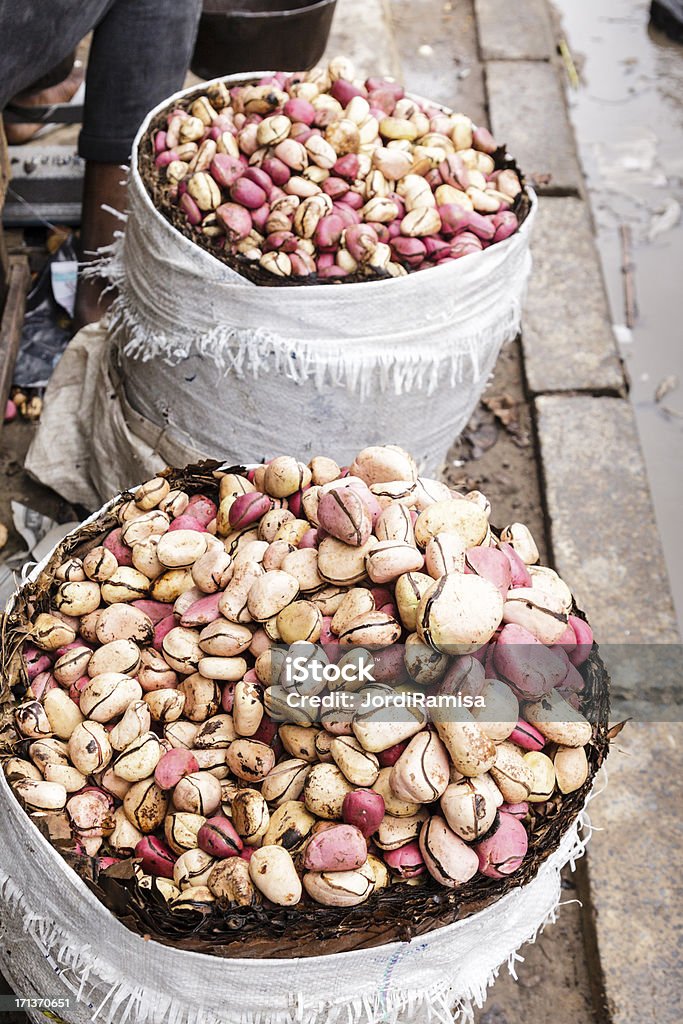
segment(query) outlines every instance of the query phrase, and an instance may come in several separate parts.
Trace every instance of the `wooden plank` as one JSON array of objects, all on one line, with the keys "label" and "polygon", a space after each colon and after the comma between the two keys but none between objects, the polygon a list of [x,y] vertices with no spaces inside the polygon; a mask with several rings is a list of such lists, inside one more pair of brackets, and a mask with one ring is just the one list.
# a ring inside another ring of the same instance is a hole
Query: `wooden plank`
[{"label": "wooden plank", "polygon": [[11,387],[16,359],[18,353],[25,310],[26,297],[30,281],[30,271],[28,261],[24,256],[11,256],[9,260],[8,286],[5,304],[0,323],[0,431],[2,427],[2,417]]}]

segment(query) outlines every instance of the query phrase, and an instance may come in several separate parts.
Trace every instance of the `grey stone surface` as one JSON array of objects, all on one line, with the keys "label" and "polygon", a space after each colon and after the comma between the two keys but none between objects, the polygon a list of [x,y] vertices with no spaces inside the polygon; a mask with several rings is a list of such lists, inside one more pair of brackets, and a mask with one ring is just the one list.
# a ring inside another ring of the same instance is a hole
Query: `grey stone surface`
[{"label": "grey stone surface", "polygon": [[579,165],[573,132],[568,119],[563,90],[558,70],[546,61],[511,61],[489,61],[486,66],[486,78],[492,131],[498,141],[505,143],[530,181],[538,186],[541,191],[563,194],[579,194],[583,187],[582,174]]},{"label": "grey stone surface", "polygon": [[600,644],[677,644],[676,620],[631,403],[621,398],[577,396],[540,396],[535,401],[542,466],[555,567],[571,587],[580,606],[586,612]]},{"label": "grey stone surface", "polygon": [[581,199],[570,197],[543,197],[540,201],[532,238],[533,269],[524,310],[522,342],[527,382],[531,392],[586,390],[620,392],[624,387],[624,378],[612,331],[602,273],[586,206]]},{"label": "grey stone surface", "polygon": [[400,75],[393,35],[389,27],[386,3],[382,0],[341,0],[336,6],[331,32],[326,52],[320,63],[342,54],[352,59],[359,75],[391,75],[396,77]]},{"label": "grey stone surface", "polygon": [[402,68],[402,79],[409,90],[468,114],[478,123],[486,124],[483,72],[479,58],[473,0],[452,0],[448,3],[438,0],[391,0],[389,6],[398,55]]},{"label": "grey stone surface", "polygon": [[553,55],[554,45],[552,29],[546,0],[527,0],[523,3],[511,3],[507,0],[474,0],[481,52],[483,60],[509,59],[548,60]]},{"label": "grey stone surface", "polygon": [[679,858],[683,843],[683,722],[664,724],[630,722],[614,742],[607,764],[609,782],[606,791],[594,799],[589,808],[592,823],[596,828],[588,848],[589,890],[600,960],[607,1015],[598,1014],[598,1020],[609,1019],[610,1024],[679,1024],[683,1017],[683,927],[680,910],[683,905],[683,885]]}]

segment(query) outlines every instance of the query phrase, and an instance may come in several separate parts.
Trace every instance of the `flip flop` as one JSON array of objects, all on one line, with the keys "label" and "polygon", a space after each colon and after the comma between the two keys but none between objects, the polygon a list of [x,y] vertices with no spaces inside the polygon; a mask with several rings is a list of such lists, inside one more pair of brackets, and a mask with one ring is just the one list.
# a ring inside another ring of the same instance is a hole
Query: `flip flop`
[{"label": "flip flop", "polygon": [[15,124],[40,124],[41,126],[24,144],[45,136],[65,124],[71,124],[80,122],[82,115],[82,109],[86,90],[85,81],[82,80],[73,96],[68,102],[42,106],[23,106],[18,104],[10,103],[3,109],[3,117],[6,125]]}]

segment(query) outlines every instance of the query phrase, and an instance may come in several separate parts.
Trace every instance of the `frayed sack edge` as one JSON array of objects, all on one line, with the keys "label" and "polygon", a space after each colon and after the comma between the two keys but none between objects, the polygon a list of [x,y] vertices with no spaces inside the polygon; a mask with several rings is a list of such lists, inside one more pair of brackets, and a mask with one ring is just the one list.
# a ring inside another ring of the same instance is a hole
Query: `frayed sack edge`
[{"label": "frayed sack edge", "polygon": [[[484,977],[468,981],[457,993],[448,981],[426,988],[383,990],[330,1004],[323,1001],[314,1007],[304,1005],[301,993],[294,995],[294,1003],[289,1010],[246,1012],[238,1011],[219,1017],[212,1012],[185,1006],[178,1000],[115,976],[111,965],[94,954],[89,944],[79,944],[59,925],[32,910],[27,899],[13,880],[0,870],[0,898],[9,908],[22,914],[24,933],[32,939],[42,956],[82,1007],[88,1008],[91,1020],[103,1024],[155,1024],[162,1020],[167,1024],[314,1024],[323,1020],[328,1024],[376,1024],[394,1021],[407,1012],[411,1021],[418,1012],[426,1022],[473,1024],[475,1004],[480,1009],[504,962],[516,981],[516,964],[525,960],[516,949]],[[565,843],[545,867],[548,872],[556,872],[554,901],[541,922],[533,925],[518,947],[536,940],[547,924],[555,922],[560,904],[560,869],[568,862],[574,870],[576,861],[584,854],[593,828],[585,810],[578,818]],[[110,987],[103,998],[88,981],[91,974]],[[508,895],[524,898],[522,890]],[[11,973],[11,964],[4,963],[4,969]],[[420,938],[428,944],[429,934]]]}]

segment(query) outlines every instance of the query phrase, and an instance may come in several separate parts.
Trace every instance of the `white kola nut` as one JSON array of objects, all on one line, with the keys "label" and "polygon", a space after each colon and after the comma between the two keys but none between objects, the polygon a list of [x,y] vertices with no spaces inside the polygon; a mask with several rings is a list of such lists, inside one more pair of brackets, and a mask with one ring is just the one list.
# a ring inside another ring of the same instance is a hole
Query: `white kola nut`
[{"label": "white kola nut", "polygon": [[359,616],[376,610],[374,597],[370,591],[364,588],[354,587],[344,593],[333,616],[331,626],[332,631],[338,635],[344,631],[350,622]]},{"label": "white kola nut", "polygon": [[185,568],[191,566],[207,552],[207,542],[204,534],[194,530],[176,530],[165,534],[160,539],[157,546],[157,557],[162,564],[168,568]]},{"label": "white kola nut", "polygon": [[190,109],[191,115],[200,119],[205,126],[210,126],[212,122],[217,116],[217,112],[212,105],[207,96],[201,96],[191,104]]},{"label": "white kola nut", "polygon": [[260,146],[274,146],[288,137],[291,127],[291,122],[289,118],[282,114],[276,114],[265,118],[259,124],[257,128],[257,141]]},{"label": "white kola nut", "polygon": [[487,832],[493,823],[498,809],[504,798],[488,773],[487,773],[479,776],[463,779],[459,782],[449,784],[441,797],[441,808],[450,828],[462,839],[469,842],[479,839]]},{"label": "white kola nut", "polygon": [[484,540],[488,529],[488,520],[485,513],[473,502],[451,499],[436,501],[421,512],[415,524],[415,535],[418,546],[425,548],[430,538],[444,531],[454,532],[459,535],[465,548],[477,546]]},{"label": "white kola nut", "polygon": [[302,887],[290,854],[281,846],[263,846],[254,852],[249,862],[249,875],[253,883],[266,898],[277,905],[288,906],[297,904],[301,899]]},{"label": "white kola nut", "polygon": [[414,632],[416,628],[416,618],[418,606],[423,595],[433,584],[433,578],[421,572],[404,573],[395,581],[394,597],[402,624],[409,632]]},{"label": "white kola nut", "polygon": [[278,613],[276,621],[277,629],[283,643],[290,644],[301,642],[315,642],[320,638],[323,622],[322,612],[311,602],[298,600],[292,603]]},{"label": "white kola nut", "polygon": [[112,747],[119,751],[123,750],[141,736],[150,731],[151,717],[149,706],[143,699],[130,704],[119,721],[109,733],[109,737]]},{"label": "white kola nut", "polygon": [[248,594],[247,607],[254,620],[258,622],[262,622],[275,616],[296,598],[299,591],[298,581],[288,573],[281,570],[276,570],[262,576],[253,582]]},{"label": "white kola nut", "polygon": [[370,222],[383,223],[387,224],[395,220],[399,212],[398,208],[394,202],[389,198],[381,196],[376,196],[368,200],[361,211],[364,220]]},{"label": "white kola nut", "polygon": [[77,792],[83,788],[87,783],[86,777],[75,768],[69,765],[55,764],[49,764],[45,766],[44,778],[48,782],[62,784],[69,794]]},{"label": "white kola nut", "polygon": [[91,580],[100,583],[111,577],[118,567],[118,563],[114,554],[103,546],[97,546],[87,553],[83,560],[83,568],[86,576]]},{"label": "white kola nut", "polygon": [[170,630],[164,638],[162,645],[163,656],[171,668],[184,675],[191,675],[197,672],[199,662],[202,657],[202,650],[200,646],[200,632],[186,627],[179,626]]},{"label": "white kola nut", "polygon": [[170,485],[168,481],[161,477],[157,477],[142,483],[136,491],[134,496],[136,505],[143,511],[149,511],[159,506],[160,502],[164,500],[168,495],[170,491]]},{"label": "white kola nut", "polygon": [[349,102],[344,112],[345,117],[353,122],[358,126],[362,125],[370,115],[370,106],[367,100],[361,96],[355,96]]},{"label": "white kola nut", "polygon": [[522,587],[508,590],[504,604],[503,621],[507,623],[514,623],[525,628],[544,644],[551,645],[557,642],[566,630],[568,623],[568,613],[562,601],[556,596],[536,587],[530,588]]},{"label": "white kola nut", "polygon": [[83,619],[81,623],[81,631],[83,638],[89,641],[96,641],[102,644],[121,639],[130,639],[142,645],[151,644],[154,634],[154,627],[149,617],[137,608],[123,604],[118,604],[106,608],[97,613],[97,617],[94,623],[94,637],[90,635],[86,636],[83,630]]},{"label": "white kola nut", "polygon": [[309,812],[325,820],[340,820],[342,816],[342,808],[344,797],[354,789],[336,764],[318,764],[313,767],[306,780],[303,792],[305,805]]},{"label": "white kola nut", "polygon": [[73,557],[68,559],[58,567],[55,573],[55,578],[62,582],[72,581],[76,582],[85,580],[86,575],[83,567],[83,563],[79,558]]},{"label": "white kola nut", "polygon": [[425,549],[425,565],[430,576],[437,580],[450,573],[465,573],[465,555],[466,549],[461,537],[457,532],[444,530],[429,539]]},{"label": "white kola nut", "polygon": [[145,540],[134,545],[132,549],[132,559],[134,568],[144,575],[147,579],[151,581],[155,580],[165,572],[165,568],[159,560],[157,556],[157,549],[160,537],[155,534]]},{"label": "white kola nut", "polygon": [[233,708],[232,712],[235,731],[239,736],[251,737],[257,730],[262,721],[264,710],[258,687],[253,683],[242,680],[235,685]]},{"label": "white kola nut", "polygon": [[179,810],[208,817],[220,807],[222,794],[220,781],[208,771],[199,771],[184,776],[176,786],[173,792],[173,806]]},{"label": "white kola nut", "polygon": [[569,704],[557,690],[552,690],[551,694],[525,706],[525,719],[533,725],[550,741],[568,747],[583,747],[590,741],[593,731],[590,722]]},{"label": "white kola nut", "polygon": [[52,736],[52,728],[44,707],[39,701],[33,700],[20,705],[15,709],[14,718],[16,726],[22,736],[35,739]]},{"label": "white kola nut", "polygon": [[358,905],[366,901],[376,888],[376,880],[373,868],[367,861],[357,870],[317,872],[309,871],[304,876],[303,884],[309,896],[317,902],[327,906],[349,907]]},{"label": "white kola nut", "polygon": [[271,510],[264,515],[259,522],[258,527],[258,533],[259,539],[270,543],[274,542],[280,527],[292,521],[296,518],[288,509],[281,508]]},{"label": "white kola nut", "polygon": [[162,499],[158,503],[161,510],[171,517],[174,518],[182,514],[186,511],[189,501],[189,496],[181,490],[177,489],[173,489]]},{"label": "white kola nut", "polygon": [[410,817],[416,814],[421,807],[418,803],[401,799],[394,793],[391,782],[392,767],[380,769],[378,777],[372,788],[376,792],[380,794],[384,800],[386,813],[394,817]]},{"label": "white kola nut", "polygon": [[419,550],[412,544],[394,540],[378,541],[374,549],[366,555],[366,570],[369,577],[376,584],[388,583],[409,572],[418,571],[423,567],[424,559]]},{"label": "white kola nut", "polygon": [[436,234],[441,230],[441,219],[439,214],[433,206],[425,205],[417,205],[401,220],[401,233],[409,237],[423,237]]},{"label": "white kola nut", "polygon": [[205,823],[207,819],[202,815],[185,812],[171,812],[166,817],[164,823],[164,834],[169,847],[177,854],[181,854],[185,851],[198,848],[198,832]]},{"label": "white kola nut", "polygon": [[206,886],[210,875],[216,863],[216,859],[199,849],[192,849],[181,854],[174,865],[173,878],[175,885],[182,891],[200,886]]},{"label": "white kola nut", "polygon": [[358,477],[369,486],[398,480],[404,481],[417,479],[417,468],[413,457],[403,449],[396,445],[369,446],[358,453],[349,469],[350,475]]},{"label": "white kola nut", "polygon": [[109,672],[93,677],[83,690],[80,697],[80,708],[83,713],[94,722],[106,723],[123,714],[131,702],[141,700],[143,693],[142,688],[137,680],[123,673]]},{"label": "white kola nut", "polygon": [[206,678],[197,672],[185,678],[176,692],[183,693],[185,700],[183,710],[185,717],[196,723],[205,721],[216,713],[220,705],[221,696],[219,687],[215,681]]},{"label": "white kola nut", "polygon": [[69,740],[68,747],[69,758],[74,766],[86,776],[102,770],[108,766],[112,756],[112,750],[106,730],[100,723],[93,721],[85,721],[76,727]]},{"label": "white kola nut", "polygon": [[448,787],[450,765],[446,748],[434,731],[426,730],[413,737],[393,767],[390,779],[391,786],[395,794],[401,799],[418,803],[431,803],[439,798]]},{"label": "white kola nut", "polygon": [[260,741],[247,738],[238,738],[232,742],[228,750],[226,760],[229,769],[233,775],[248,782],[260,782],[267,776],[274,766],[275,762],[275,754],[271,747]]},{"label": "white kola nut", "polygon": [[151,717],[155,721],[166,723],[177,722],[183,713],[186,701],[185,694],[180,690],[172,688],[162,688],[146,694],[144,700],[149,709]]},{"label": "white kola nut", "polygon": [[87,664],[87,673],[91,678],[104,673],[119,673],[131,676],[136,676],[141,662],[141,650],[133,640],[123,639],[110,642],[90,653]]},{"label": "white kola nut", "polygon": [[149,592],[150,580],[141,572],[133,567],[125,566],[119,566],[112,576],[101,585],[101,593],[102,599],[106,604],[125,603],[145,598]]},{"label": "white kola nut", "polygon": [[420,175],[412,174],[408,174],[397,183],[396,191],[403,199],[407,210],[409,211],[421,206],[435,206],[436,201],[428,182]]},{"label": "white kola nut", "polygon": [[532,535],[528,528],[524,524],[514,523],[502,529],[501,536],[501,541],[510,543],[522,560],[528,565],[535,564],[539,558],[539,552]]},{"label": "white kola nut", "polygon": [[322,201],[322,197],[315,195],[303,200],[294,214],[293,227],[296,234],[302,238],[307,239],[312,238],[321,219],[328,212],[326,204]]},{"label": "white kola nut", "polygon": [[470,777],[483,774],[491,768],[497,758],[497,749],[494,742],[484,732],[467,709],[444,708],[435,710],[433,717],[438,734],[444,744],[457,771],[461,774]]},{"label": "white kola nut", "polygon": [[317,760],[315,741],[317,730],[294,724],[287,724],[280,727],[279,734],[285,750],[293,757],[304,760],[310,764]]},{"label": "white kola nut", "polygon": [[56,616],[48,613],[40,613],[32,623],[30,638],[34,644],[43,650],[52,651],[73,642],[76,638],[76,629]]},{"label": "white kola nut", "polygon": [[411,633],[406,639],[404,654],[404,663],[409,675],[419,686],[429,686],[439,682],[448,667],[449,659],[447,655],[438,652],[422,642],[416,633]]},{"label": "white kola nut", "polygon": [[257,895],[249,876],[249,866],[246,861],[236,856],[219,861],[213,869],[209,879],[210,892],[216,897],[241,906],[248,906],[259,901],[261,897]]},{"label": "white kola nut", "polygon": [[385,507],[375,523],[374,532],[379,541],[393,541],[414,546],[415,542],[412,518],[407,507],[400,502],[393,502]]},{"label": "white kola nut", "polygon": [[64,614],[72,616],[79,616],[90,613],[99,608],[101,597],[100,585],[92,581],[61,582],[54,597],[54,607]]},{"label": "white kola nut", "polygon": [[429,811],[421,806],[416,813],[410,816],[396,817],[386,813],[373,839],[380,849],[388,851],[398,849],[417,838],[420,832],[422,825],[429,817]]},{"label": "white kola nut", "polygon": [[157,509],[146,513],[132,521],[125,524],[122,528],[122,540],[130,547],[154,534],[160,535],[167,532],[170,522],[168,515]]},{"label": "white kola nut", "polygon": [[169,897],[170,901],[169,906],[172,911],[186,912],[188,910],[201,913],[208,912],[208,907],[215,901],[215,897],[207,886],[191,886],[183,892],[178,897]]},{"label": "white kola nut", "polygon": [[[192,749],[195,736],[199,728],[198,724],[185,720],[177,721],[168,722],[164,727],[164,739],[170,743],[172,749]],[[158,691],[159,693],[164,692],[179,692],[177,691]],[[147,695],[148,698],[155,695]]]},{"label": "white kola nut", "polygon": [[18,781],[13,784],[14,791],[24,802],[28,807],[38,810],[61,810],[66,805],[67,797],[67,791],[62,784],[25,778]]},{"label": "white kola nut", "polygon": [[114,812],[114,830],[108,837],[108,843],[114,850],[128,855],[132,855],[138,842],[143,839],[143,833],[130,822],[123,807],[119,807]]},{"label": "white kola nut", "polygon": [[116,513],[118,521],[121,526],[140,517],[145,514],[137,505],[133,499],[122,502],[118,508]]},{"label": "white kola nut", "polygon": [[468,654],[487,643],[499,627],[503,616],[503,599],[498,588],[481,577],[458,572],[451,572],[435,582],[423,596],[418,607],[416,625],[418,634],[425,643],[447,654]]},{"label": "white kola nut", "polygon": [[28,753],[31,760],[41,772],[44,772],[46,765],[51,763],[67,765],[69,753],[67,744],[59,739],[48,737],[34,740],[30,745]]},{"label": "white kola nut", "polygon": [[292,758],[281,762],[274,767],[262,782],[261,787],[262,795],[268,802],[277,806],[290,801],[297,801],[303,791],[304,784],[311,767],[307,761],[299,758]]},{"label": "white kola nut", "polygon": [[326,536],[320,544],[318,550],[318,570],[322,578],[330,583],[342,586],[351,586],[366,578],[366,569],[365,556],[379,543],[374,536],[370,536],[367,542],[359,547],[351,547],[331,536]]},{"label": "white kola nut", "polygon": [[532,580],[532,588],[536,591],[540,590],[557,599],[564,611],[570,613],[573,606],[573,600],[571,591],[567,585],[554,570],[545,566],[534,565],[527,568]]},{"label": "white kola nut", "polygon": [[[235,628],[244,630],[244,623],[253,621],[247,605],[249,592],[254,582],[265,574],[261,564],[251,561],[247,561],[234,566],[233,575],[218,603],[219,610],[228,622],[224,623],[218,620],[206,627],[201,636],[202,648],[206,653],[227,656],[240,653],[251,643],[251,633],[247,631],[249,635],[245,646],[237,650],[240,634],[234,632]],[[214,638],[213,626],[215,630],[216,642],[212,642],[211,649],[204,644],[205,639]],[[227,638],[227,643],[222,645],[221,638],[224,634]],[[235,626],[231,629],[230,624],[234,622]]]},{"label": "white kola nut", "polygon": [[317,551],[313,549],[300,549],[288,553],[283,560],[281,567],[283,571],[287,572],[297,580],[301,591],[305,593],[316,590],[323,586],[324,582],[317,569]]},{"label": "white kola nut", "polygon": [[378,753],[410,738],[425,726],[425,717],[419,708],[393,708],[389,706],[374,708],[367,712],[357,714],[352,723],[353,732],[364,748],[372,753]]},{"label": "white kola nut", "polygon": [[48,719],[52,733],[59,738],[65,740],[69,739],[77,726],[81,724],[84,716],[65,690],[59,689],[54,689],[45,694],[43,701],[44,709]]},{"label": "white kola nut", "polygon": [[284,252],[270,251],[263,254],[259,259],[259,264],[262,268],[275,276],[282,277],[290,277],[292,272],[291,263],[288,255]]},{"label": "white kola nut", "polygon": [[375,782],[379,773],[379,763],[377,757],[373,754],[364,750],[360,743],[353,737],[341,736],[333,739],[330,746],[330,752],[335,763],[352,785],[363,787],[371,787]]},{"label": "white kola nut", "polygon": [[338,157],[351,153],[357,153],[360,145],[360,134],[358,126],[354,120],[345,117],[333,122],[326,127],[324,134],[325,140],[332,148]]},{"label": "white kola nut", "polygon": [[246,788],[237,792],[231,802],[231,815],[233,824],[237,832],[248,846],[257,846],[266,834],[270,821],[270,816],[267,804],[262,794],[253,789]]},{"label": "white kola nut", "polygon": [[498,680],[490,679],[486,681],[481,695],[484,701],[485,707],[472,709],[472,714],[484,733],[496,742],[500,742],[507,739],[515,728],[520,715],[519,702],[510,687]]},{"label": "white kola nut", "polygon": [[236,682],[242,679],[248,668],[245,658],[230,658],[202,657],[197,665],[199,673],[209,679],[220,681]]},{"label": "white kola nut", "polygon": [[[354,65],[350,59],[344,56],[336,56],[330,60],[327,66],[327,72],[330,82],[333,82],[340,78],[350,82],[356,77],[356,70]],[[309,81],[312,73],[309,71]]]},{"label": "white kola nut", "polygon": [[527,801],[534,785],[534,776],[530,766],[526,763],[519,747],[510,742],[502,742],[496,748],[496,759],[490,770],[491,776],[507,803],[514,804]]},{"label": "white kola nut", "polygon": [[282,846],[291,853],[296,852],[301,849],[308,839],[317,819],[305,810],[304,806],[299,800],[287,800],[279,805],[270,818],[268,827],[263,837],[263,846],[277,845]]},{"label": "white kola nut", "polygon": [[[7,780],[12,784],[23,779],[31,779],[40,782],[43,776],[37,767],[30,762],[19,757],[10,757],[4,764],[4,770]],[[50,779],[47,781],[59,781]]]},{"label": "white kola nut", "polygon": [[558,788],[564,794],[568,794],[580,788],[587,779],[589,768],[584,747],[567,747],[559,746],[554,757],[554,766]]},{"label": "white kola nut", "polygon": [[237,733],[232,722],[232,715],[214,715],[201,724],[195,737],[195,749],[200,750],[227,750],[232,740],[237,738]]},{"label": "white kola nut", "polygon": [[555,788],[556,778],[553,762],[545,753],[538,751],[530,751],[524,755],[524,761],[531,770],[534,779],[532,789],[527,800],[532,803],[540,803],[549,800]]},{"label": "white kola nut", "polygon": [[147,778],[152,775],[163,753],[163,749],[157,736],[151,732],[147,732],[136,739],[115,758],[112,765],[114,773],[119,777],[129,782],[137,782]]}]

